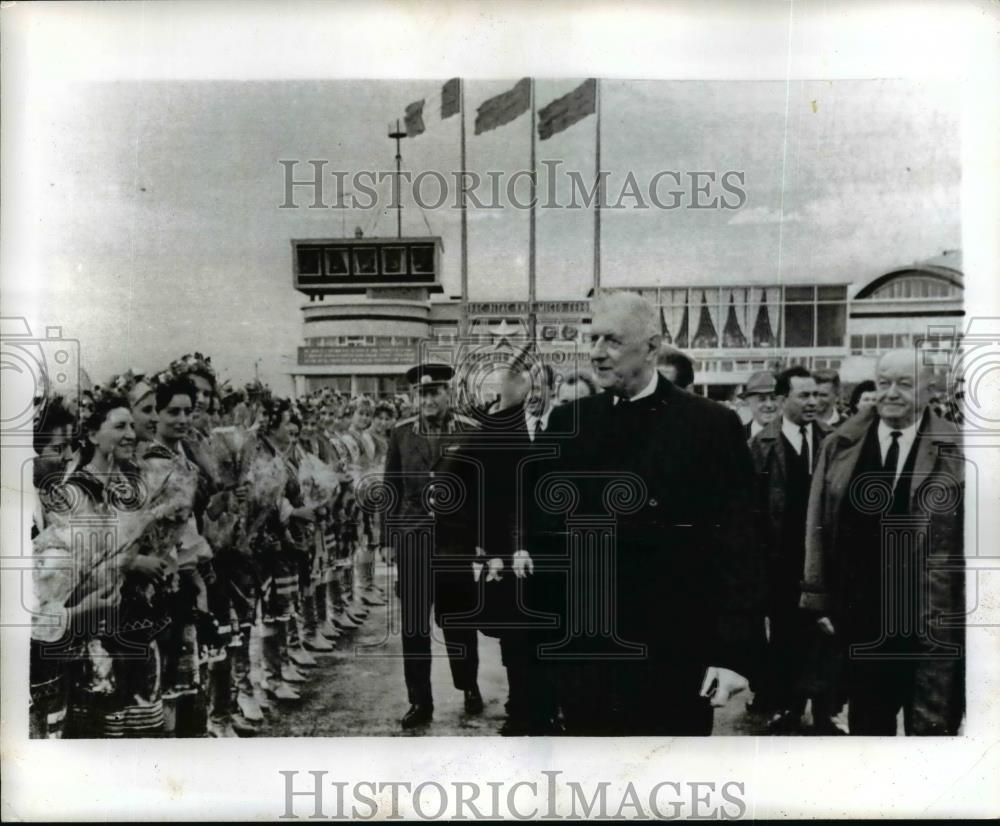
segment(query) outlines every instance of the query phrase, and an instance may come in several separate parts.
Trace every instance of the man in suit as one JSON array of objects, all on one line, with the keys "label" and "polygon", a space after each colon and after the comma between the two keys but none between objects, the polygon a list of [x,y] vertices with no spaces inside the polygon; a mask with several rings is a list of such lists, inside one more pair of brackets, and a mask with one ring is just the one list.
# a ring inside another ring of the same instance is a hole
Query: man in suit
[{"label": "man in suit", "polygon": [[838,427],[845,419],[840,412],[839,408],[841,385],[839,373],[834,369],[819,369],[812,373],[818,392],[818,406],[817,419],[832,428]]},{"label": "man in suit", "polygon": [[751,411],[751,419],[745,426],[746,437],[749,441],[777,418],[780,411],[780,404],[775,391],[775,376],[769,371],[758,371],[751,375],[741,395],[742,399],[746,400]]},{"label": "man in suit", "polygon": [[689,390],[694,381],[694,367],[692,359],[680,350],[668,344],[662,344],[657,359],[657,368],[661,375],[680,389]]},{"label": "man in suit", "polygon": [[487,624],[500,639],[502,659],[508,678],[507,718],[501,730],[504,736],[555,734],[556,709],[549,675],[536,655],[537,623],[521,607],[536,602],[533,589],[536,579],[516,578],[512,572],[516,555],[525,555],[519,540],[519,508],[531,494],[533,459],[538,456],[536,446],[546,434],[555,396],[555,375],[549,363],[535,362],[528,370],[516,366],[507,384],[516,394],[504,393],[510,405],[483,418],[481,431],[477,432],[465,449],[479,460],[477,464],[483,468],[483,554],[486,566],[482,592]]},{"label": "man in suit", "polygon": [[555,457],[540,461],[525,552],[514,561],[516,576],[544,576],[559,586],[548,589],[549,607],[560,623],[538,651],[557,670],[559,698],[567,733],[607,735],[710,735],[714,708],[745,689],[762,642],[759,622],[763,585],[756,544],[744,538],[752,528],[749,503],[754,475],[739,417],[722,405],[678,389],[655,369],[661,340],[655,309],[640,295],[624,292],[598,296],[593,302],[590,354],[597,382],[606,392],[553,410],[544,443],[557,448]]},{"label": "man in suit", "polygon": [[927,404],[944,386],[935,369],[923,363],[920,351],[898,350],[882,355],[876,370],[877,406],[853,417],[827,438],[821,449],[814,474],[807,514],[806,557],[801,606],[815,613],[820,628],[847,648],[848,723],[851,735],[895,735],[901,709],[906,734],[940,735],[957,733],[964,711],[964,647],[963,462],[960,433],[953,424],[934,415]]},{"label": "man in suit", "polygon": [[[773,733],[787,733],[797,729],[806,704],[805,667],[810,648],[816,641],[813,619],[799,608],[800,584],[804,561],[805,523],[811,476],[822,441],[831,430],[816,419],[818,407],[816,383],[806,367],[794,366],[780,372],[772,389],[781,402],[782,413],[751,440],[750,449],[757,477],[757,539],[766,562],[768,589],[767,611],[768,647],[767,665],[762,684],[755,687],[755,706],[773,713],[767,728]],[[828,733],[830,714],[826,704],[813,697],[813,722],[819,732]]]},{"label": "man in suit", "polygon": [[[452,368],[447,364],[425,363],[411,368],[406,375],[418,398],[420,415],[400,420],[390,435],[384,479],[394,490],[393,507],[386,513],[382,535],[394,544],[397,560],[405,679],[410,706],[400,723],[406,730],[431,722],[434,707],[431,686],[431,607],[445,638],[454,687],[463,692],[466,713],[480,713],[484,707],[477,683],[478,648],[476,627],[459,616],[474,611],[477,599],[472,567],[476,547],[468,541],[469,531],[460,514],[476,518],[476,501],[469,501],[445,519],[437,518],[449,509],[441,505],[452,496],[469,496],[463,481],[457,490],[443,492],[460,475],[447,452],[477,426],[476,422],[451,410]],[[435,502],[434,485],[442,485],[442,493]],[[434,548],[427,540],[434,535]]]}]

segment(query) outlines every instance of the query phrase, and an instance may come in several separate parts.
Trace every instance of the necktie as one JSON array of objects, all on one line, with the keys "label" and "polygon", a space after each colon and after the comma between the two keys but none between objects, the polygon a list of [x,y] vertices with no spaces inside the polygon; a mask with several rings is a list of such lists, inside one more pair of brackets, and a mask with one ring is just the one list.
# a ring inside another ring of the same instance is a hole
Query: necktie
[{"label": "necktie", "polygon": [[807,435],[807,429],[805,425],[800,425],[799,429],[801,436],[801,445],[800,454],[806,461],[807,472],[811,475],[812,467],[812,458]]},{"label": "necktie", "polygon": [[892,441],[886,453],[883,470],[888,474],[891,473],[893,477],[893,488],[895,484],[900,449],[898,440],[901,435],[901,431],[893,430],[890,434]]}]

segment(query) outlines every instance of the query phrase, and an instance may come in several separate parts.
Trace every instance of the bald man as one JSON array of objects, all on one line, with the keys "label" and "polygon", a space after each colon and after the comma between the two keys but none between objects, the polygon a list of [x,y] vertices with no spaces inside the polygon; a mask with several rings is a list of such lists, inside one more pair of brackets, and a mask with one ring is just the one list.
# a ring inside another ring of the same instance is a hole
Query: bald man
[{"label": "bald man", "polygon": [[848,721],[851,735],[896,735],[898,715],[901,710],[906,734],[940,735],[957,733],[964,711],[964,680],[963,462],[960,435],[953,424],[933,414],[928,402],[943,389],[941,381],[919,351],[898,350],[883,355],[876,368],[876,406],[852,418],[824,441],[813,477],[807,517],[805,574],[801,606],[814,612],[822,631],[839,641],[847,652]]},{"label": "bald man", "polygon": [[552,410],[546,434],[536,439],[535,484],[530,485],[532,520],[525,546],[511,557],[516,577],[546,577],[549,606],[533,606],[559,617],[559,626],[546,632],[540,655],[551,667],[568,735],[710,735],[714,710],[743,690],[762,645],[759,617],[763,585],[758,549],[748,538],[752,463],[738,416],[721,404],[681,390],[656,372],[661,339],[656,312],[647,300],[633,293],[612,293],[593,300],[589,357],[597,382],[605,392]]}]

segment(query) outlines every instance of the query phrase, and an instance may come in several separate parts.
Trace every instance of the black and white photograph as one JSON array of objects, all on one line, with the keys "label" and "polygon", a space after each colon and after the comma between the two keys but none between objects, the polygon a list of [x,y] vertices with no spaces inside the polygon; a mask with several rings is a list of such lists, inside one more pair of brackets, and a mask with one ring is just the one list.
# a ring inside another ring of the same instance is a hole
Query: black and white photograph
[{"label": "black and white photograph", "polygon": [[[496,3],[479,6],[383,4],[249,5],[167,3],[3,5],[3,76],[3,717],[6,818],[384,817],[710,817],[997,814],[984,781],[996,767],[997,614],[994,495],[997,441],[996,166],[996,36],[973,34],[998,19],[979,4],[900,4],[900,31],[882,4],[726,3],[696,19],[692,7],[630,9],[620,22],[599,2],[572,12]],[[672,43],[697,29],[680,62],[645,70],[628,41],[656,51],[642,14]],[[22,798],[47,765],[73,787]],[[914,769],[899,788],[876,787],[862,760],[881,771]],[[549,53],[579,43],[597,51],[592,61]],[[884,13],[842,56],[835,44]],[[761,65],[740,52],[740,40],[757,38]],[[720,32],[720,69],[711,66],[712,31]],[[518,47],[519,21],[539,24]],[[941,27],[941,55],[926,51]]]}]

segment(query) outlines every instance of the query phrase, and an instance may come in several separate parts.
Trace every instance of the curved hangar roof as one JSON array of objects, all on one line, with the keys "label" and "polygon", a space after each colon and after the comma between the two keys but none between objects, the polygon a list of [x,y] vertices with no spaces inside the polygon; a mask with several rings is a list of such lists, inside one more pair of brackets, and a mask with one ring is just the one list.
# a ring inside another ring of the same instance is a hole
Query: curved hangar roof
[{"label": "curved hangar roof", "polygon": [[957,251],[947,251],[942,256],[897,269],[877,277],[860,289],[854,296],[854,300],[875,299],[875,300],[961,298],[964,288],[964,280],[961,268],[961,253]]}]

